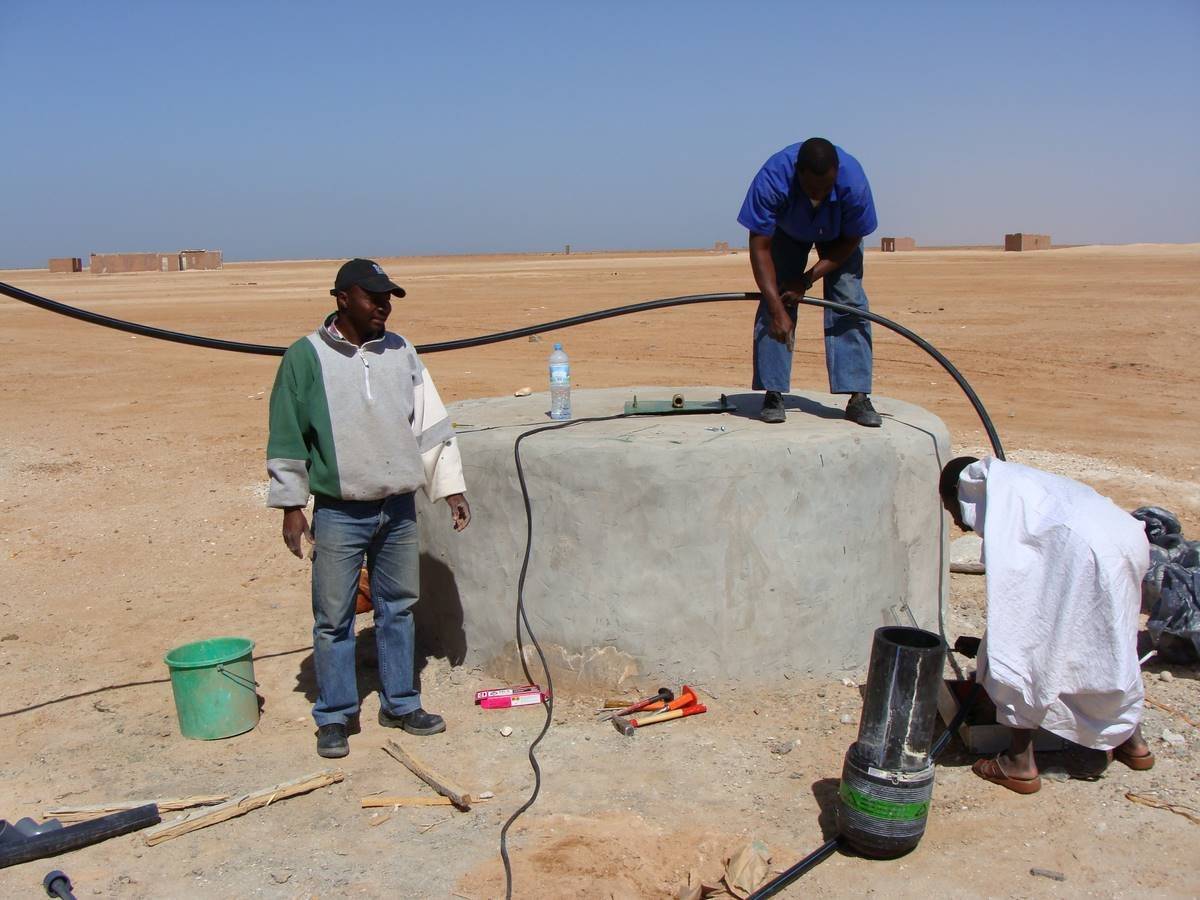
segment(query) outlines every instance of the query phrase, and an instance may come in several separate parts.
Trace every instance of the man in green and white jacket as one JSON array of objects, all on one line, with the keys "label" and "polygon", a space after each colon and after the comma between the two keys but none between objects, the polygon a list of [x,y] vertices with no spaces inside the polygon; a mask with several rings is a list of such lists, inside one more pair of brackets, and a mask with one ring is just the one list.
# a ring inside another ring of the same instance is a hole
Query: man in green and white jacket
[{"label": "man in green and white jacket", "polygon": [[[289,347],[279,367],[271,397],[267,465],[270,482],[267,506],[283,509],[283,538],[288,549],[302,558],[302,538],[311,542],[314,656],[318,695],[312,714],[318,727],[317,750],[324,758],[348,755],[347,724],[359,711],[355,664],[354,611],[360,569],[365,561],[370,576],[381,684],[379,722],[421,736],[445,731],[444,719],[424,711],[413,680],[414,628],[411,608],[419,594],[419,557],[413,492],[422,487],[432,501],[446,499],[456,532],[466,528],[470,520],[461,461],[451,422],[428,372],[407,339],[385,329],[393,298],[406,296],[376,262],[356,258],[340,267],[332,292],[338,306],[319,329]],[[304,513],[310,494],[314,497],[312,529]]]}]

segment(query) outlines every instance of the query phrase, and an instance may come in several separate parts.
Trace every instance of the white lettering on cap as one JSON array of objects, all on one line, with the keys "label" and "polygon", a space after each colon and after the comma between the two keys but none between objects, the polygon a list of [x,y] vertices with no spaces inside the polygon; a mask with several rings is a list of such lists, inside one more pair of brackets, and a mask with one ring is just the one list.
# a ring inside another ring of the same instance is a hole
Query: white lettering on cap
[{"label": "white lettering on cap", "polygon": [[379,264],[375,263],[373,267],[376,273],[380,275],[384,275],[384,272]]}]

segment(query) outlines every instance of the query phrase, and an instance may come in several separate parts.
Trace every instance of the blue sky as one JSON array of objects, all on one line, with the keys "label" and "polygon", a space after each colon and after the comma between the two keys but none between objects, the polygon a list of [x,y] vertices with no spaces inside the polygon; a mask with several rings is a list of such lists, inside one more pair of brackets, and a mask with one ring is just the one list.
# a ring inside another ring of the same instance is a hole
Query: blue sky
[{"label": "blue sky", "polygon": [[1058,242],[1200,241],[1200,2],[806,3],[471,3],[332,2],[79,3],[2,0],[0,15],[0,266],[44,265],[49,256],[201,246],[222,248],[230,260],[533,250],[690,247],[746,240],[735,218],[747,185],[763,159],[782,146],[812,135],[827,136],[860,158],[873,185],[882,234],[912,234],[923,244],[998,243],[1005,231],[1050,232]]}]

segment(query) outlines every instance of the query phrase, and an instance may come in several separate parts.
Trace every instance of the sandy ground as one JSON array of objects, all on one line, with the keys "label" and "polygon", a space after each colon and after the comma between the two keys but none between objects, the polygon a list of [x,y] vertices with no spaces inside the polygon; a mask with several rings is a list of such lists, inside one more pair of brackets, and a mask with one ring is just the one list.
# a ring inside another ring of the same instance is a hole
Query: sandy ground
[{"label": "sandy ground", "polygon": [[[259,789],[326,766],[313,752],[307,571],[281,547],[278,514],[262,506],[266,403],[276,360],[176,346],[90,327],[0,297],[0,539],[0,771],[3,817],[37,816],[55,805]],[[1134,246],[1009,254],[987,249],[868,255],[866,284],[875,310],[908,325],[936,344],[965,372],[992,414],[1011,457],[1083,479],[1128,508],[1154,502],[1178,511],[1190,536],[1200,536],[1195,347],[1200,324],[1200,247]],[[596,696],[562,696],[541,757],[546,776],[542,797],[511,834],[517,896],[525,897],[671,896],[694,870],[707,880],[720,876],[722,856],[752,837],[767,841],[781,869],[824,840],[842,754],[855,735],[860,693],[840,680],[781,681],[777,683],[708,685],[711,714],[627,738],[590,721]],[[502,897],[497,832],[533,784],[523,752],[541,721],[537,710],[483,714],[470,701],[488,674],[429,658],[422,675],[427,707],[446,714],[451,731],[417,745],[436,766],[497,798],[465,814],[427,809],[362,812],[358,798],[373,791],[416,795],[424,788],[378,749],[385,738],[369,696],[341,784],[151,848],[134,834],[65,856],[0,870],[0,896],[36,896],[45,870],[65,868],[82,896]],[[975,779],[961,749],[944,756],[927,836],[915,854],[886,864],[837,855],[809,874],[789,894],[930,896],[1196,896],[1200,827],[1181,816],[1128,802],[1128,789],[1200,809],[1200,732],[1170,713],[1148,708],[1145,727],[1161,762],[1148,774],[1116,767],[1098,782],[1051,780],[1037,796],[1021,798]],[[393,327],[419,343],[470,335],[650,298],[753,288],[744,254],[671,253],[387,260],[388,270],[411,292],[392,317]],[[577,387],[749,382],[750,305],[730,304],[631,316],[554,335],[426,358],[448,400],[542,388],[550,340],[566,342]],[[10,270],[0,280],[114,316],[227,338],[283,344],[312,329],[325,312],[336,261],[229,264],[222,271],[97,277]],[[264,717],[255,731],[223,742],[189,742],[178,735],[162,654],[182,642],[227,633],[253,637]],[[949,378],[903,339],[876,331],[876,392],[920,403],[945,418],[959,451],[983,448],[983,429]],[[1198,672],[1149,664],[1147,694],[1200,722]],[[794,383],[824,387],[818,312],[803,311]],[[953,632],[979,634],[983,605],[980,578],[953,576]],[[368,632],[360,688],[375,684]],[[1058,870],[1065,882],[1030,875],[1030,867]],[[1164,728],[1185,735],[1181,748],[1162,742]]]}]

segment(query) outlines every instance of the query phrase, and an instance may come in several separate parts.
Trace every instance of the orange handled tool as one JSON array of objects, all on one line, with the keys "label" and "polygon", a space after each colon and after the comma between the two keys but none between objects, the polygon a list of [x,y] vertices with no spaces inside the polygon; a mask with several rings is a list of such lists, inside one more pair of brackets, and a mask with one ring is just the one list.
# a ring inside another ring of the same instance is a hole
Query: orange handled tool
[{"label": "orange handled tool", "polygon": [[675,699],[674,693],[666,688],[660,688],[657,694],[620,709],[605,711],[601,716],[600,720],[610,719],[649,709],[663,709],[667,703]]},{"label": "orange handled tool", "polygon": [[707,709],[706,705],[697,703],[688,706],[655,714],[647,717],[629,720],[630,724],[636,728],[697,714],[705,713]]},{"label": "orange handled tool", "polygon": [[638,719],[628,719],[616,716],[613,720],[614,727],[625,736],[632,736],[636,728],[648,725],[706,712],[707,708],[702,704],[694,703],[688,706],[672,710],[668,710]]}]

